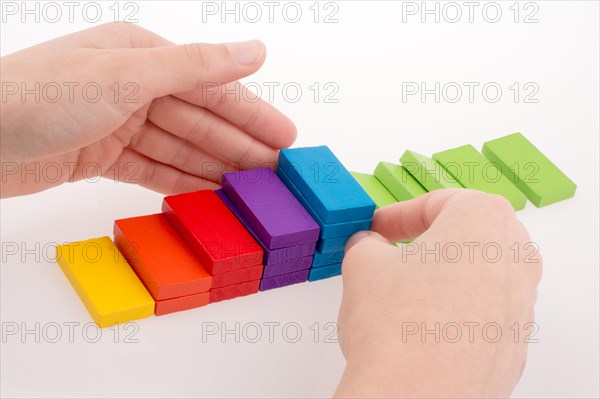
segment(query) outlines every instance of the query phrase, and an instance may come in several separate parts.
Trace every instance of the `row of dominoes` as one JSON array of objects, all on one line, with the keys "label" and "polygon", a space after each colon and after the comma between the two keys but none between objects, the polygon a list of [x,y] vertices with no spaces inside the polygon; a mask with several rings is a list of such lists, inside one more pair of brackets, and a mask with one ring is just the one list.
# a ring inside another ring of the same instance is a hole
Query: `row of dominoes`
[{"label": "row of dominoes", "polygon": [[114,242],[108,237],[57,246],[57,261],[98,325],[103,327],[153,315],[162,315],[275,288],[340,275],[346,242],[353,233],[369,229],[375,208],[410,199],[439,188],[471,188],[505,196],[517,211],[525,206],[527,198],[538,207],[574,196],[576,185],[522,135],[518,133],[485,143],[482,154],[469,145],[437,153],[430,158],[407,150],[401,157],[402,164],[379,163],[373,174],[350,173],[326,146],[281,150],[276,174],[268,168],[228,173],[223,176],[221,190],[206,190],[166,197],[163,202],[162,213],[119,220],[114,224]]}]

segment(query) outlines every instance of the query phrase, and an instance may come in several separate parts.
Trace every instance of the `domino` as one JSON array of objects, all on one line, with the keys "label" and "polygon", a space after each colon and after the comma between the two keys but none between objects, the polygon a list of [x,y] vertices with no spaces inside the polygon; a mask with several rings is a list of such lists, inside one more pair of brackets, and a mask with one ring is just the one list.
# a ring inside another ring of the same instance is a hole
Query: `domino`
[{"label": "domino", "polygon": [[319,226],[270,168],[262,168],[258,169],[223,174],[222,179],[222,189],[234,204],[245,220],[251,226],[262,243],[269,249],[276,249],[302,243],[316,242],[319,235]]},{"label": "domino", "polygon": [[375,177],[382,183],[397,201],[406,201],[427,193],[427,191],[403,166],[381,161],[377,166],[374,172]]},{"label": "domino", "polygon": [[234,215],[212,190],[204,190],[195,192],[166,197],[163,201],[162,210],[171,224],[200,260],[204,267],[213,275],[262,264],[263,252],[260,246]]},{"label": "domino", "polygon": [[109,237],[102,237],[93,239],[56,246],[56,260],[64,273],[98,326],[102,328],[134,320],[148,317],[154,314],[155,302],[135,273]]},{"label": "domino", "polygon": [[324,239],[344,237],[348,237],[359,231],[366,230],[370,230],[372,219],[357,220],[330,224],[324,223],[312,208],[305,198],[298,190],[285,173],[282,168],[278,168],[276,174],[286,186],[295,196],[317,223],[320,228],[320,232],[319,239]]},{"label": "domino", "polygon": [[213,303],[235,298],[249,295],[257,293],[259,290],[260,280],[256,280],[254,281],[246,282],[235,285],[232,285],[214,289],[211,289],[209,293],[209,303]]},{"label": "domino", "polygon": [[515,210],[520,210],[526,207],[527,197],[507,178],[502,173],[496,165],[487,159],[471,145],[465,145],[460,147],[455,148],[433,154],[432,158],[439,163],[465,188],[480,190],[488,193],[502,195],[510,202]]},{"label": "domino", "polygon": [[315,268],[311,268],[309,273],[308,280],[310,282],[312,282],[329,278],[337,276],[342,274],[342,263],[337,263],[339,264],[330,265],[322,267]]},{"label": "domino", "polygon": [[261,247],[264,253],[263,262],[264,265],[275,264],[286,262],[290,260],[295,260],[312,255],[314,253],[316,244],[312,242],[301,244],[294,244],[284,248],[270,250],[260,241],[252,226],[247,223],[243,216],[222,189],[219,189],[214,192],[225,204],[254,238]]},{"label": "domino", "polygon": [[176,298],[174,298],[158,301],[156,303],[155,315],[160,316],[180,311],[188,310],[204,306],[209,303],[209,292],[201,292],[203,293],[194,294]]},{"label": "domino", "polygon": [[300,283],[307,281],[309,273],[309,269],[305,269],[290,273],[262,279],[260,285],[259,290],[264,291]]},{"label": "domino", "polygon": [[317,241],[316,250],[323,254],[328,253],[335,252],[344,251],[347,242],[350,237],[338,237],[340,238],[322,239]]},{"label": "domino", "polygon": [[378,179],[374,175],[355,172],[351,172],[352,175],[363,188],[376,204],[376,208],[381,208],[392,204],[398,202],[398,201]]},{"label": "domino", "polygon": [[489,160],[498,165],[504,175],[522,191],[536,207],[542,207],[575,196],[576,184],[570,179],[553,163],[526,138],[520,133],[515,133],[484,143],[482,151],[484,156]]},{"label": "domino", "polygon": [[211,289],[221,288],[223,287],[240,284],[246,282],[257,280],[261,279],[263,272],[263,267],[261,264],[256,266],[234,270],[233,271],[219,274],[213,276],[213,281]]},{"label": "domino", "polygon": [[167,299],[206,292],[211,288],[212,278],[162,214],[152,215],[116,220],[114,226],[115,243],[121,252],[155,300],[159,301]]},{"label": "domino", "polygon": [[367,219],[371,218],[375,209],[375,205],[373,201],[327,146],[282,149],[279,154],[279,163],[278,170],[282,169],[303,196],[314,211],[324,223],[328,224]]},{"label": "domino", "polygon": [[452,188],[462,188],[462,186],[439,164],[432,159],[412,151],[405,151],[400,160],[405,169],[428,191],[432,191],[437,189]]},{"label": "domino", "polygon": [[287,274],[310,268],[312,263],[312,257],[305,257],[299,259],[278,264],[265,265],[262,277],[263,279],[280,275]]},{"label": "domino", "polygon": [[313,259],[312,268],[316,268],[338,263],[342,262],[345,252],[342,249],[342,251],[326,253],[321,253],[318,251],[315,252]]}]

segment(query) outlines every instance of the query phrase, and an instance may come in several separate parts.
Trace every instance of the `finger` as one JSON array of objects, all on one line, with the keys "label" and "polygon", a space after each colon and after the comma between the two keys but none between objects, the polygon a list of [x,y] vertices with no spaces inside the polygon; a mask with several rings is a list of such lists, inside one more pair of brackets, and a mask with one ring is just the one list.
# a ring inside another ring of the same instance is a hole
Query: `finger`
[{"label": "finger", "polygon": [[345,249],[346,254],[351,248],[360,243],[373,242],[383,243],[389,245],[390,243],[387,239],[380,234],[373,231],[362,231],[355,234],[348,239]]},{"label": "finger", "polygon": [[269,146],[276,149],[287,148],[293,144],[297,135],[296,127],[292,121],[270,104],[262,100],[239,82],[233,82],[223,85],[205,85],[205,87],[177,95],[177,97],[191,103],[208,109]]},{"label": "finger", "polygon": [[148,122],[140,133],[132,138],[129,147],[139,153],[163,164],[169,165],[186,173],[220,184],[221,178],[224,173],[231,172],[237,170],[233,164],[226,163],[220,159],[213,156],[201,150],[188,141],[182,139],[168,132],[153,124]]},{"label": "finger", "polygon": [[[449,233],[460,227],[463,231],[467,223],[475,224],[488,223],[498,226],[502,223],[512,222],[517,223],[514,211],[506,199],[497,195],[491,195],[477,190],[461,189],[445,189],[443,190],[436,190],[412,200],[400,202],[380,209],[375,212],[371,229],[379,233],[392,242],[398,242],[414,238],[422,234],[436,224],[443,224],[446,220]],[[455,225],[458,220],[464,223],[460,226]]]},{"label": "finger", "polygon": [[[115,166],[121,181],[128,183],[134,183],[152,190],[165,194],[175,194],[206,189],[215,189],[219,187],[217,184],[195,176],[188,174],[170,166],[160,163],[144,156],[132,150],[126,148],[119,159]],[[130,168],[132,164],[136,167],[134,169]]]},{"label": "finger", "polygon": [[103,61],[107,69],[113,71],[116,76],[123,81],[137,83],[142,101],[147,102],[152,99],[175,93],[187,92],[201,87],[208,84],[232,82],[256,72],[264,62],[266,50],[263,44],[258,40],[226,44],[192,44],[147,48],[119,49],[103,49],[106,60]]},{"label": "finger", "polygon": [[242,168],[254,168],[266,166],[274,166],[277,161],[277,151],[245,133],[235,126],[220,117],[205,109],[198,107],[176,98],[169,96],[155,100],[149,112],[148,117],[155,125],[184,139],[212,154]]},{"label": "finger", "polygon": [[173,45],[173,43],[155,33],[145,29],[133,23],[117,22],[113,22],[100,25],[62,37],[58,39],[64,44],[82,47],[97,48],[139,48],[168,46]]}]

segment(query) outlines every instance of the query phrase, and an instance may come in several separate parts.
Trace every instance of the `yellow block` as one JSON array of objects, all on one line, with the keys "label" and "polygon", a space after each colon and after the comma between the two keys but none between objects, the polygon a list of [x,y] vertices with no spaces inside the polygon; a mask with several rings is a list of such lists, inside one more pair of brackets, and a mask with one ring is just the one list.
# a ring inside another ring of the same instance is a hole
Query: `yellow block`
[{"label": "yellow block", "polygon": [[102,237],[93,239],[57,246],[56,256],[58,263],[95,321],[101,328],[151,316],[154,312],[155,302],[130,266],[109,237]]}]

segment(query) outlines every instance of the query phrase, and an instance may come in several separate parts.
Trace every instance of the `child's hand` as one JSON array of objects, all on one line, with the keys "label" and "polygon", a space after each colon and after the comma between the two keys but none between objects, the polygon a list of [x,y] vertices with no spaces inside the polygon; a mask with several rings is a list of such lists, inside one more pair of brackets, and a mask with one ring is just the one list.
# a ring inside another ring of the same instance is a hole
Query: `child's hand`
[{"label": "child's hand", "polygon": [[[518,381],[525,365],[528,335],[533,332],[534,306],[542,269],[541,260],[526,231],[508,202],[500,197],[469,190],[439,190],[411,201],[393,205],[377,211],[373,223],[373,232],[357,234],[349,241],[343,267],[344,294],[339,317],[339,339],[348,364],[337,392],[337,396],[430,397],[507,397]],[[418,237],[403,249],[392,246],[388,242],[402,241],[411,237]]]},{"label": "child's hand", "polygon": [[[2,98],[0,121],[3,197],[33,193],[62,183],[100,175],[135,183],[167,194],[216,187],[223,170],[276,162],[277,149],[291,145],[297,136],[294,124],[270,105],[259,100],[235,81],[257,71],[265,60],[265,46],[257,41],[235,44],[192,44],[177,46],[155,34],[131,24],[112,23],[57,39],[1,58]],[[228,86],[216,86],[229,81]]]}]

